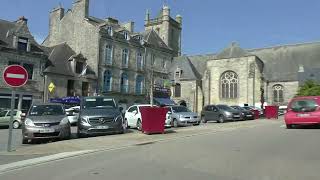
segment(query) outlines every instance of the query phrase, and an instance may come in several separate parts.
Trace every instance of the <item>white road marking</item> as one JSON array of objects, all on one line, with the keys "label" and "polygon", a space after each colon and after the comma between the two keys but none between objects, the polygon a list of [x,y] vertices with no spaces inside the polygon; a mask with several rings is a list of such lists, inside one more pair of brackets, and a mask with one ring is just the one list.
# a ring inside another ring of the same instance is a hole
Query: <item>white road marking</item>
[{"label": "white road marking", "polygon": [[9,78],[23,79],[25,78],[25,75],[23,74],[17,74],[7,73],[6,77]]}]

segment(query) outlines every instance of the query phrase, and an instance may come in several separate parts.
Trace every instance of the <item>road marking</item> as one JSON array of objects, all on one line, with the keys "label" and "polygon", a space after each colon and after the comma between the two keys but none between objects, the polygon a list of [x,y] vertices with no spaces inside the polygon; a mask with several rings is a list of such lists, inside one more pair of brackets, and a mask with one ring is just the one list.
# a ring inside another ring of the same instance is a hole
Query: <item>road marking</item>
[{"label": "road marking", "polygon": [[6,77],[9,78],[23,79],[25,78],[25,75],[23,74],[17,74],[7,73]]}]

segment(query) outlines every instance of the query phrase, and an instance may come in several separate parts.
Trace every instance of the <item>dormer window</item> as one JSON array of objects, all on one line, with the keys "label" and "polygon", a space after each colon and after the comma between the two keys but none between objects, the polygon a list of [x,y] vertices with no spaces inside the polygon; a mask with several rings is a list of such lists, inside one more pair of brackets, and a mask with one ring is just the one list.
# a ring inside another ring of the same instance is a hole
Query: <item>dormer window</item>
[{"label": "dormer window", "polygon": [[113,30],[112,26],[108,26],[107,29],[107,31],[108,35],[112,36],[113,34]]},{"label": "dormer window", "polygon": [[19,37],[18,40],[18,42],[17,49],[23,51],[27,51],[28,43],[28,39],[27,38],[23,38]]},{"label": "dormer window", "polygon": [[84,67],[84,63],[82,62],[76,61],[76,68],[75,69],[77,74],[81,74],[83,71]]},{"label": "dormer window", "polygon": [[177,68],[175,72],[175,79],[180,78],[181,78],[182,70],[179,68]]},{"label": "dormer window", "polygon": [[124,31],[123,35],[124,33],[124,37],[126,40],[130,40],[130,37],[127,31]]}]

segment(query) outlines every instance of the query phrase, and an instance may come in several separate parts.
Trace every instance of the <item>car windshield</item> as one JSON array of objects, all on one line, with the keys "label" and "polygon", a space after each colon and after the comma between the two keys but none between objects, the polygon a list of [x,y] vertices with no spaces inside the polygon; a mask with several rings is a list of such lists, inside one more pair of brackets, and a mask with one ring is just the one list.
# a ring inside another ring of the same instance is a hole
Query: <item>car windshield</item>
[{"label": "car windshield", "polygon": [[304,99],[302,100],[296,100],[291,103],[291,109],[295,112],[311,112],[315,111],[318,106],[317,104],[314,100],[310,99]]},{"label": "car windshield", "polygon": [[234,109],[226,105],[217,105],[218,108],[224,110],[234,110]]},{"label": "car windshield", "polygon": [[57,105],[34,105],[34,107],[33,105],[29,114],[31,116],[38,116],[55,115],[64,115],[64,111],[62,107],[63,106]]},{"label": "car windshield", "polygon": [[0,111],[0,117],[4,117],[8,111]]},{"label": "car windshield", "polygon": [[89,109],[106,108],[116,108],[116,106],[113,100],[113,99],[106,98],[100,97],[96,97],[94,98],[88,98],[84,99],[83,105],[83,109]]},{"label": "car windshield", "polygon": [[179,112],[190,112],[190,110],[183,106],[175,106],[177,107],[172,107],[173,112],[176,112],[174,113]]}]

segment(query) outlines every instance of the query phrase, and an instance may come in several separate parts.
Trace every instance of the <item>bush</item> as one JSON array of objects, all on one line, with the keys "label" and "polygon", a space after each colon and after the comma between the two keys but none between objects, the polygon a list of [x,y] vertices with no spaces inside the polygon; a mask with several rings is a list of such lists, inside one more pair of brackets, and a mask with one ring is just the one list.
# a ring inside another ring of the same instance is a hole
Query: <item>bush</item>
[{"label": "bush", "polygon": [[304,85],[300,86],[297,93],[297,96],[320,96],[320,84],[317,83],[311,80],[304,82]]}]

